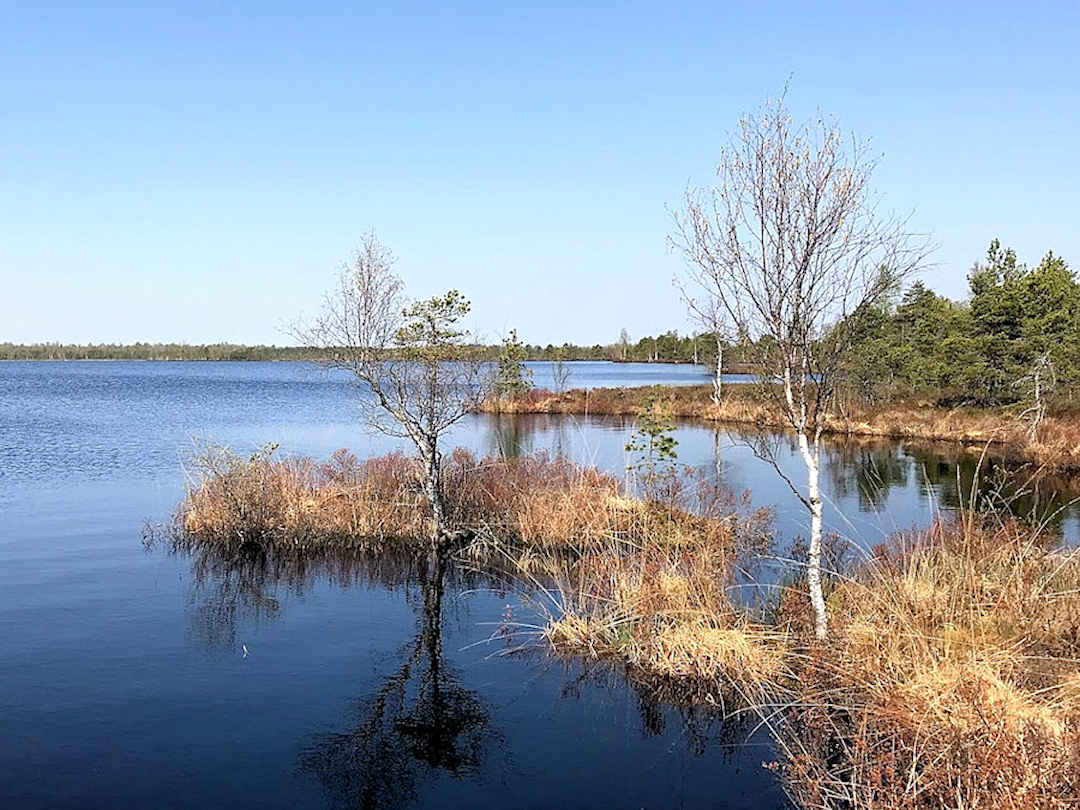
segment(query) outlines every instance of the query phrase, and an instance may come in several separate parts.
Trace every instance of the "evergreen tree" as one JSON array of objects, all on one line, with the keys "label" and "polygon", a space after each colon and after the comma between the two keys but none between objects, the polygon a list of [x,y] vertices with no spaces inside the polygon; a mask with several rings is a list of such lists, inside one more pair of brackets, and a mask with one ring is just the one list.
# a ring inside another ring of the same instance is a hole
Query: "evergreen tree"
[{"label": "evergreen tree", "polygon": [[637,429],[624,449],[630,456],[626,470],[643,475],[646,497],[654,498],[659,495],[661,484],[670,481],[674,473],[673,465],[677,458],[677,441],[672,434],[674,427],[667,412],[651,398],[646,404],[638,420]]},{"label": "evergreen tree", "polygon": [[508,336],[503,339],[503,344],[498,359],[498,363],[494,388],[497,395],[501,396],[516,397],[528,392],[533,387],[532,378],[532,371],[524,365],[529,353],[518,338],[515,330],[511,330]]}]

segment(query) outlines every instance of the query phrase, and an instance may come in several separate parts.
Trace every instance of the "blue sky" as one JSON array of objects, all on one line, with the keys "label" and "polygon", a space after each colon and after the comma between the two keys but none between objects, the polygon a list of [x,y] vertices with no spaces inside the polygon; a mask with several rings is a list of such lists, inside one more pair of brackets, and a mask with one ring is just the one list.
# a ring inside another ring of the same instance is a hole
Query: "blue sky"
[{"label": "blue sky", "polygon": [[965,294],[967,270],[996,235],[1031,263],[1051,248],[1080,268],[1080,48],[1080,3],[825,4],[821,3],[545,4],[294,4],[74,5],[0,4],[0,340],[289,342],[279,327],[299,314],[310,313],[362,232],[373,227],[399,257],[397,268],[416,297],[458,287],[473,300],[473,326],[494,339],[514,326],[526,341],[612,342],[624,326],[635,336],[688,324],[670,280],[681,264],[664,246],[670,223],[664,206],[677,205],[687,182],[707,182],[727,130],[791,78],[790,106],[800,118],[821,108],[885,154],[875,182],[886,207],[905,212],[940,245],[925,280],[954,298]]}]

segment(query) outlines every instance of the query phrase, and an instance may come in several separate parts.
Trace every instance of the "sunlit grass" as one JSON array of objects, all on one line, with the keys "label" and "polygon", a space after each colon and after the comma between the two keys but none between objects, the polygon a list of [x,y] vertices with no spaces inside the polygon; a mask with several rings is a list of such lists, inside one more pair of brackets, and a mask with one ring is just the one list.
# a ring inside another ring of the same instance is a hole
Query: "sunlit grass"
[{"label": "sunlit grass", "polygon": [[[832,572],[829,591],[830,636],[824,643],[814,640],[805,588],[797,572],[766,610],[732,598],[754,555],[769,547],[770,516],[704,479],[684,476],[651,497],[638,497],[609,475],[543,454],[519,459],[481,459],[457,450],[445,463],[449,514],[476,535],[457,555],[470,566],[497,567],[544,608],[535,636],[561,654],[614,663],[735,712],[753,713],[777,740],[784,781],[794,799],[804,807],[1076,807],[1080,792],[1080,552],[1060,549],[1028,524],[968,512],[920,531],[898,532],[849,570]],[[186,534],[218,545],[253,544],[287,551],[344,547],[375,551],[417,544],[431,528],[413,461],[399,453],[363,462],[342,451],[324,465],[305,459],[277,460],[268,451],[244,458],[217,449],[204,455],[177,519]]]},{"label": "sunlit grass", "polygon": [[[664,501],[639,499],[628,494],[619,480],[598,470],[542,453],[525,457],[479,459],[459,448],[444,461],[443,473],[448,519],[454,527],[468,529],[487,550],[524,548],[587,551],[609,549],[612,541],[677,547],[707,543],[719,548],[734,541],[737,533],[731,522],[736,499],[724,490],[713,487],[701,476],[689,476],[665,493]],[[188,533],[223,542],[251,541],[288,545],[370,545],[428,537],[431,531],[431,513],[420,487],[419,469],[413,459],[398,452],[361,462],[350,453],[340,450],[325,464],[303,458],[277,459],[271,448],[246,457],[213,447],[195,458],[196,472],[178,512],[178,524]]]},{"label": "sunlit grass", "polygon": [[[1030,423],[1019,417],[1018,408],[941,407],[929,401],[903,401],[873,405],[856,402],[846,404],[826,419],[825,432],[835,435],[916,439],[927,441],[949,441],[975,445],[994,444],[1017,456],[1033,461],[1045,468],[1080,469],[1080,414],[1068,411],[1050,414],[1038,427],[1033,438],[1029,436]],[[490,398],[482,408],[490,412],[619,415],[639,415],[650,401],[659,404],[670,417],[698,418],[720,423],[748,425],[763,429],[786,430],[788,423],[756,385],[729,385],[719,406],[712,401],[712,386],[652,386],[632,388],[575,389],[560,393],[537,389],[515,398]]]}]

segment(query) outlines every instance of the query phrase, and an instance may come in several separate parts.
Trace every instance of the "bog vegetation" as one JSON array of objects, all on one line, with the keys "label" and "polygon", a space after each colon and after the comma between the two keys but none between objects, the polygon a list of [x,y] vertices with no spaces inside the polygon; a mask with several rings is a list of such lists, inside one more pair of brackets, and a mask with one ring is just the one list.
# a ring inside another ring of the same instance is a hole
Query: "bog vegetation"
[{"label": "bog vegetation", "polygon": [[[1066,808],[1080,798],[1080,550],[1062,549],[1036,525],[968,508],[923,530],[902,532],[853,556],[823,530],[820,479],[822,438],[834,432],[1002,443],[1045,466],[1080,469],[1080,419],[1073,405],[1080,365],[1080,286],[1064,261],[1050,253],[1032,270],[996,242],[970,275],[970,301],[953,303],[907,279],[924,265],[929,246],[899,219],[880,217],[868,186],[877,158],[823,119],[796,127],[781,101],[745,118],[722,154],[717,184],[689,190],[672,240],[688,260],[680,291],[701,332],[686,342],[674,333],[634,344],[626,332],[606,352],[614,359],[691,359],[755,374],[757,385],[625,390],[567,390],[574,347],[528,347],[511,331],[499,347],[484,348],[462,325],[471,305],[456,289],[422,301],[408,300],[389,251],[370,233],[327,297],[324,312],[295,333],[322,363],[353,373],[371,426],[409,441],[415,452],[362,460],[343,450],[325,462],[276,456],[273,446],[246,457],[215,448],[201,455],[176,521],[181,536],[206,546],[318,555],[337,549],[392,555],[409,553],[507,573],[537,601],[542,639],[560,653],[617,662],[642,675],[759,719],[776,740],[779,770],[793,799],[804,807],[957,807]],[[808,516],[810,535],[786,560],[777,560],[770,516],[706,475],[680,467],[672,420],[690,416],[749,423],[793,436],[807,472],[796,482],[779,466],[775,443],[763,442],[754,451],[774,466]],[[442,447],[450,428],[471,411],[634,414],[623,480],[559,457],[483,458]],[[556,360],[555,391],[535,389],[525,361],[538,355]],[[765,561],[782,566],[767,599],[740,598]]]},{"label": "bog vegetation", "polygon": [[[223,545],[252,543],[261,546],[299,548],[418,548],[417,539],[430,536],[435,518],[423,490],[423,469],[414,458],[401,453],[361,461],[344,449],[322,464],[306,458],[278,459],[272,444],[250,455],[237,455],[224,448],[210,448],[196,457],[192,484],[177,514],[178,526],[184,533]],[[734,503],[725,491],[697,476],[666,488],[663,501],[631,498],[615,477],[564,459],[540,455],[512,459],[496,458],[478,459],[460,447],[442,461],[441,479],[446,488],[445,517],[456,527],[469,529],[458,548],[470,541],[475,549],[577,550],[607,549],[609,543],[683,545],[704,542],[718,549],[729,545]]]},{"label": "bog vegetation", "polygon": [[[633,485],[558,457],[478,458],[458,449],[443,461],[449,516],[472,533],[448,553],[462,566],[502,572],[538,601],[545,639],[560,653],[628,664],[633,672],[765,721],[779,744],[776,768],[801,806],[888,807],[1072,807],[1076,801],[1080,758],[1080,552],[1060,549],[1033,526],[968,511],[923,530],[898,533],[846,566],[833,538],[828,542],[824,592],[831,620],[827,641],[818,640],[807,604],[805,561],[795,561],[772,597],[751,602],[736,597],[773,546],[771,516],[713,482],[676,466],[660,418],[644,425],[630,458]],[[204,453],[177,517],[180,532],[197,544],[236,552],[251,546],[283,555],[321,555],[332,549],[391,555],[427,553],[432,517],[416,460],[400,453],[364,461],[343,450],[323,464],[307,459],[279,459],[271,446],[247,457],[216,449]]]},{"label": "bog vegetation", "polygon": [[[872,404],[858,398],[840,396],[824,421],[823,434],[856,437],[881,437],[957,443],[958,448],[977,456],[987,443],[1000,446],[1007,455],[1036,463],[1042,468],[1069,471],[1080,469],[1080,412],[1064,397],[1046,403],[1036,424],[1024,403],[987,407],[957,405],[951,408],[935,407],[924,400],[898,400]],[[641,416],[653,403],[660,403],[670,417],[749,426],[759,429],[787,430],[789,425],[756,385],[727,385],[722,401],[716,403],[713,386],[648,386],[629,388],[572,389],[560,392],[537,388],[515,398],[488,398],[480,410],[505,413],[565,414]]]}]

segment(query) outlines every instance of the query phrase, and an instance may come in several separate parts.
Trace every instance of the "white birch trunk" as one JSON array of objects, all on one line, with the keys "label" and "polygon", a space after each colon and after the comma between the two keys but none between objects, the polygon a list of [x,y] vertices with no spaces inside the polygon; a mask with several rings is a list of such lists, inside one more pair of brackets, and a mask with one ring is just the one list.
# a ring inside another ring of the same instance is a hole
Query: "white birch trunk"
[{"label": "white birch trunk", "polygon": [[799,438],[800,451],[808,471],[808,498],[811,515],[811,526],[807,574],[807,579],[812,607],[815,615],[815,633],[818,640],[825,640],[827,633],[827,613],[823,594],[821,576],[823,503],[821,498],[819,481],[820,469],[820,455],[819,446],[816,440],[812,449],[805,433],[800,433]]},{"label": "white birch trunk", "polygon": [[425,437],[418,445],[420,450],[423,467],[423,490],[431,508],[435,525],[433,537],[433,544],[437,546],[441,538],[448,528],[445,513],[445,509],[441,476],[441,458],[436,446]]},{"label": "white birch trunk", "polygon": [[783,380],[785,399],[793,426],[797,432],[800,451],[807,469],[808,477],[808,496],[806,502],[811,514],[811,533],[808,557],[807,578],[812,608],[815,615],[815,632],[818,639],[824,640],[827,634],[827,616],[821,581],[822,531],[823,505],[820,494],[820,452],[819,435],[816,435],[812,446],[806,434],[808,425],[805,391],[806,373],[803,367],[797,404],[793,388],[792,366],[800,367],[789,359],[784,368]]},{"label": "white birch trunk", "polygon": [[722,372],[723,350],[721,341],[717,337],[717,355],[715,373],[713,384],[713,400],[715,404],[720,406],[722,397]]}]

